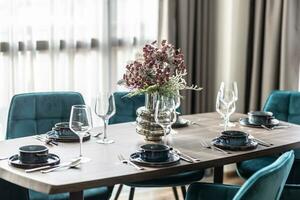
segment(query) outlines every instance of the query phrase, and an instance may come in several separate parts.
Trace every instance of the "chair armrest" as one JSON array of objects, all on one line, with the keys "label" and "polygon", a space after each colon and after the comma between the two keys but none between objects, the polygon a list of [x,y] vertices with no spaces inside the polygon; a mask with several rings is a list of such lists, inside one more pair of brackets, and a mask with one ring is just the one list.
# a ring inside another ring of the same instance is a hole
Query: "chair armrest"
[{"label": "chair armrest", "polygon": [[300,185],[296,184],[286,184],[283,190],[280,200],[299,200],[300,194]]},{"label": "chair armrest", "polygon": [[239,186],[229,185],[220,184],[200,183],[194,183],[189,186],[187,194],[186,200],[210,200],[217,199],[228,200],[232,200],[235,195],[240,188]]}]

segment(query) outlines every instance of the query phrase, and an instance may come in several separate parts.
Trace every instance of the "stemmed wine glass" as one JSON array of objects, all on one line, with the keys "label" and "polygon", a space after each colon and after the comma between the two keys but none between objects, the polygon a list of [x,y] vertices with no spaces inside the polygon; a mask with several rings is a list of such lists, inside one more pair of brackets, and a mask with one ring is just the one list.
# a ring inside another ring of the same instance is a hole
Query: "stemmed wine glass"
[{"label": "stemmed wine glass", "polygon": [[95,111],[96,115],[102,119],[104,123],[104,131],[103,138],[97,141],[97,143],[106,144],[110,144],[114,142],[114,140],[110,139],[107,138],[107,127],[109,118],[113,116],[115,114],[116,110],[114,96],[113,94],[108,92],[103,92],[105,93],[101,93],[97,96],[95,104]]},{"label": "stemmed wine glass", "polygon": [[[177,91],[176,95],[172,98],[174,98],[175,109],[176,115],[176,119],[175,123],[177,122],[179,123],[178,119],[179,120],[180,111],[179,113],[177,110],[180,106],[181,102],[180,98],[181,100],[181,97],[179,91]],[[170,132],[171,134],[175,134],[177,133],[172,127],[171,125]]]},{"label": "stemmed wine glass", "polygon": [[89,107],[86,105],[73,105],[71,109],[71,111],[69,123],[69,127],[75,134],[79,136],[80,142],[80,155],[79,155],[81,163],[82,162],[87,162],[91,159],[82,156],[82,146],[83,138],[88,131],[92,128],[92,121],[90,107]]},{"label": "stemmed wine glass", "polygon": [[[219,94],[223,97],[225,93],[229,92],[229,93],[233,92],[234,103],[235,102],[237,102],[238,98],[238,90],[237,83],[235,80],[232,84],[226,87],[225,83],[223,82],[221,82],[219,92],[222,94]],[[230,122],[229,120],[227,126],[230,127],[234,127],[235,125],[235,124]],[[233,112],[235,112],[236,106],[234,106],[234,108]],[[217,111],[221,116],[222,118],[222,114],[218,112],[218,109]],[[222,126],[224,125],[222,124],[221,124]]]},{"label": "stemmed wine glass", "polygon": [[175,98],[162,96],[157,100],[156,104],[154,118],[155,116],[155,122],[160,125],[163,129],[164,133],[164,144],[167,145],[167,137],[166,139],[167,133],[171,130],[171,126],[176,120],[176,107],[174,99]]},{"label": "stemmed wine glass", "polygon": [[216,102],[216,110],[221,116],[224,120],[224,130],[226,131],[228,126],[230,115],[234,113],[236,107],[235,106],[235,97],[234,92],[229,90],[223,93],[220,91],[218,92]]}]

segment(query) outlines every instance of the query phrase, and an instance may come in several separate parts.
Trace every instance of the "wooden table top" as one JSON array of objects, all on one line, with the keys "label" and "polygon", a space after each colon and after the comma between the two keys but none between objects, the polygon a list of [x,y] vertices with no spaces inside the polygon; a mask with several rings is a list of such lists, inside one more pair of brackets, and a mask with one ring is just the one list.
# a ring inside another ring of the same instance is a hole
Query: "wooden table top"
[{"label": "wooden table top", "polygon": [[[145,143],[142,136],[138,135],[135,131],[135,124],[131,123],[126,123],[108,126],[108,137],[115,140],[115,143],[106,145],[96,143],[95,138],[83,143],[83,155],[92,159],[90,162],[82,164],[80,169],[72,169],[44,174],[39,172],[31,173],[25,173],[23,169],[18,169],[8,165],[7,159],[0,161],[0,177],[8,181],[36,191],[47,193],[74,192],[98,186],[112,185],[122,183],[145,180],[186,171],[211,167],[221,166],[227,164],[284,151],[294,148],[300,147],[300,126],[294,125],[285,129],[278,129],[270,131],[264,129],[243,127],[238,124],[233,129],[242,130],[247,132],[260,139],[275,144],[270,147],[258,146],[256,150],[232,152],[232,154],[225,154],[221,152],[201,148],[201,144],[198,138],[204,139],[207,143],[220,134],[223,128],[219,125],[222,121],[216,113],[207,113],[185,116],[183,117],[197,123],[181,129],[176,129],[177,133],[169,136],[169,141],[172,146],[186,153],[201,159],[201,162],[191,164],[181,160],[179,164],[174,166],[162,168],[148,168],[140,172],[129,165],[121,164],[116,156],[120,153],[127,157],[137,149],[140,145]],[[17,153],[20,146],[32,144],[41,144],[41,142],[31,137],[0,141],[0,158],[10,156]],[[65,162],[79,155],[79,143],[60,143],[59,146],[49,147],[50,153],[54,153],[60,156],[62,162]],[[236,119],[244,115],[236,114],[232,117]]]}]

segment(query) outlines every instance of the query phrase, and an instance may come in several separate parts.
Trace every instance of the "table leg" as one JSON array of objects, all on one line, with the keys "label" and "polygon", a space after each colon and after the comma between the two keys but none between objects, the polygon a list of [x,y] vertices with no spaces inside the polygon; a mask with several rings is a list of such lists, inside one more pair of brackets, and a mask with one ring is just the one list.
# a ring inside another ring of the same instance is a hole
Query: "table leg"
[{"label": "table leg", "polygon": [[223,173],[224,167],[222,166],[218,166],[220,167],[214,167],[214,183],[223,183]]},{"label": "table leg", "polygon": [[70,192],[70,198],[68,199],[73,200],[84,200],[84,198],[83,191],[79,191],[75,192]]}]

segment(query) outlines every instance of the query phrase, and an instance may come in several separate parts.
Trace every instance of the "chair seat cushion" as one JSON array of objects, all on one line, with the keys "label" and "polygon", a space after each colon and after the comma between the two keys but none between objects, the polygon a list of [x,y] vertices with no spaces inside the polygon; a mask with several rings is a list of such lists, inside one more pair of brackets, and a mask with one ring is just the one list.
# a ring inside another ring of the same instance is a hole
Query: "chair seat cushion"
[{"label": "chair seat cushion", "polygon": [[145,181],[131,183],[125,184],[132,187],[166,187],[181,186],[189,184],[193,182],[198,181],[203,178],[204,172],[203,170],[196,170],[198,171],[193,171],[181,173],[174,175],[169,176],[162,178],[149,180]]},{"label": "chair seat cushion", "polygon": [[238,163],[237,164],[237,170],[239,175],[245,179],[247,179],[251,176],[256,172],[264,167],[268,166],[269,165],[275,161],[277,157],[273,156],[270,156],[266,157],[261,157],[256,159],[248,160]]},{"label": "chair seat cushion", "polygon": [[[110,198],[111,190],[113,189],[106,187],[97,187],[99,188],[95,188],[84,190],[84,199],[87,200],[106,200]],[[69,193],[65,193],[55,194],[50,195],[38,192],[31,190],[29,190],[29,194],[30,200],[68,200],[69,198]]]}]

